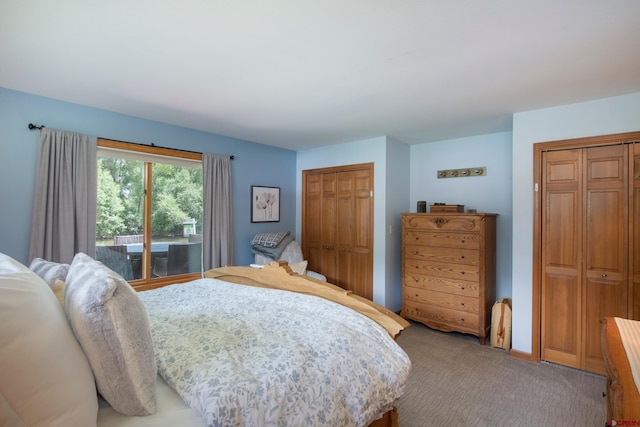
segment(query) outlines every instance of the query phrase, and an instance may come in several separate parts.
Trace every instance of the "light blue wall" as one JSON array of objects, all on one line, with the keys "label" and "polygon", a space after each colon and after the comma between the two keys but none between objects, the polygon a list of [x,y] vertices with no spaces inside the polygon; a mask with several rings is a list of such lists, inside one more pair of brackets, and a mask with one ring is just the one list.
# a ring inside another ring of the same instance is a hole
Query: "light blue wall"
[{"label": "light blue wall", "polygon": [[[512,136],[510,132],[505,132],[478,136],[420,144],[411,146],[410,211],[416,212],[417,200],[426,200],[428,205],[436,202],[450,204],[461,204],[468,208],[473,208],[480,212],[497,213],[496,274],[496,298],[512,296],[511,282],[512,200],[512,157],[511,150]],[[437,170],[476,167],[487,167],[486,176],[437,179]]]},{"label": "light blue wall", "polygon": [[[294,230],[296,218],[296,153],[292,151],[133,117],[0,88],[0,201],[0,252],[6,253],[21,262],[27,263],[34,184],[39,144],[39,132],[28,130],[27,125],[31,122],[40,125],[111,139],[210,153],[236,156],[232,162],[234,233],[234,255],[236,264],[248,264],[254,260],[250,250],[250,240],[255,233],[285,229]],[[250,189],[251,185],[277,186],[281,188],[281,221],[277,223],[250,223]]]},{"label": "light blue wall", "polygon": [[513,245],[512,252],[513,274],[512,284],[513,304],[512,331],[512,348],[526,353],[532,353],[532,280],[533,232],[533,143],[635,131],[640,130],[640,92],[621,96],[515,114],[513,120]]},{"label": "light blue wall", "polygon": [[387,235],[386,244],[386,307],[398,312],[402,306],[402,244],[401,213],[406,212],[409,204],[410,169],[410,150],[409,145],[387,138],[386,184],[386,231]]},{"label": "light blue wall", "polygon": [[387,283],[387,233],[387,211],[389,207],[387,203],[387,137],[378,137],[365,140],[298,151],[297,156],[297,174],[296,178],[298,202],[296,208],[296,214],[298,227],[296,233],[301,234],[301,222],[302,170],[363,163],[374,163],[374,267],[373,300],[377,303],[383,305],[392,310],[399,310],[400,306],[396,302],[400,301],[401,289],[398,284],[395,289],[389,290],[386,286],[395,286]]}]

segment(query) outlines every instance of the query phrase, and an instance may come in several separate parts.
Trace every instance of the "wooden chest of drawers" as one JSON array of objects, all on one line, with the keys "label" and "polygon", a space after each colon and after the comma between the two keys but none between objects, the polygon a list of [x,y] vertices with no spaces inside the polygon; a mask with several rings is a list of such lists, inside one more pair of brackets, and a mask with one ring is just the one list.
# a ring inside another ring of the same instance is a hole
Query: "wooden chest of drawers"
[{"label": "wooden chest of drawers", "polygon": [[495,302],[495,266],[496,214],[433,213],[402,214],[403,238],[403,299],[402,316],[423,323],[432,328],[444,331],[455,331],[476,335],[483,346],[489,333],[492,307]]}]

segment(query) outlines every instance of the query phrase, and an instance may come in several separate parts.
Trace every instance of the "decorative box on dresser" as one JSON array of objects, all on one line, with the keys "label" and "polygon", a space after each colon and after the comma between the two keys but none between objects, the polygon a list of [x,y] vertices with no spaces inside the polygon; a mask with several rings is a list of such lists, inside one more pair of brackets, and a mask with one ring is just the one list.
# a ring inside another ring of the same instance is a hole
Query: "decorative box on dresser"
[{"label": "decorative box on dresser", "polygon": [[423,323],[432,328],[447,332],[454,331],[476,335],[483,346],[489,333],[492,307],[495,302],[495,276],[496,214],[480,213],[475,214],[457,213],[406,213],[402,215],[403,239],[402,252],[403,266],[403,294],[402,317]]}]

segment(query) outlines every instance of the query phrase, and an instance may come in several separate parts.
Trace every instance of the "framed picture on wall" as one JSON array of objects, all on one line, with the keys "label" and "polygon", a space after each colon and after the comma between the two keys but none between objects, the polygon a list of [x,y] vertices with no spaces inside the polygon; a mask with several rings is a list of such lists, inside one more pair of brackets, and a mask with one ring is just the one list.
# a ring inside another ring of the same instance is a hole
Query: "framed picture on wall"
[{"label": "framed picture on wall", "polygon": [[264,222],[280,222],[280,187],[251,186],[251,223]]}]

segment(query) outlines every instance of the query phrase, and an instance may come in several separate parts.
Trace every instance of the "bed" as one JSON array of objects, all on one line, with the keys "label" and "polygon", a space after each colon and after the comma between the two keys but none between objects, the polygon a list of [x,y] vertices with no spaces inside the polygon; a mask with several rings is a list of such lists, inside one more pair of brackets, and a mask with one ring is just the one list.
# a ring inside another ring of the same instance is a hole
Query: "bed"
[{"label": "bed", "polygon": [[[78,254],[65,273],[37,273],[0,253],[0,323],[19,318],[16,332],[0,331],[1,376],[0,425],[97,425],[101,427],[257,425],[398,426],[395,404],[403,393],[412,362],[393,339],[409,324],[387,309],[327,283],[294,274],[285,263],[275,263],[262,269],[230,267],[208,271],[205,278],[136,294],[119,276],[83,254]],[[86,320],[97,313],[118,319],[110,325]],[[86,285],[100,275],[98,292]],[[55,294],[65,277],[60,306]],[[29,298],[21,291],[29,288]],[[36,372],[46,364],[46,372]]]}]

